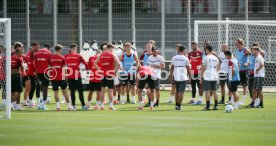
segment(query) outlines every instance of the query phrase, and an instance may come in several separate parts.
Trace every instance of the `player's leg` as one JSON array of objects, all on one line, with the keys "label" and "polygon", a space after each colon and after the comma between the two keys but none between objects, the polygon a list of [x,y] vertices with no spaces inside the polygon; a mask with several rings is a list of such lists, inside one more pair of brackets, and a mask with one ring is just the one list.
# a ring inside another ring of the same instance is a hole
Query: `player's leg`
[{"label": "player's leg", "polygon": [[96,98],[96,103],[94,109],[97,110],[98,110],[101,103],[101,83],[97,83],[95,84]]},{"label": "player's leg", "polygon": [[23,106],[28,106],[28,101],[31,88],[31,82],[28,76],[25,76],[23,79],[23,83],[25,88],[24,93],[24,97]]},{"label": "player's leg", "polygon": [[241,105],[244,105],[246,100],[247,85],[247,73],[245,70],[244,72],[240,72],[240,77],[243,90],[243,94],[242,99],[240,102]]},{"label": "player's leg", "polygon": [[140,79],[138,82],[138,93],[139,105],[138,110],[143,110],[143,102],[144,104],[142,96],[142,92],[145,87],[146,83],[145,79]]},{"label": "player's leg", "polygon": [[89,82],[89,90],[87,98],[88,99],[87,103],[87,107],[90,109],[91,108],[92,98],[94,90],[95,86],[94,88],[94,83],[93,82]]},{"label": "player's leg", "polygon": [[16,101],[15,106],[15,110],[23,110],[25,109],[21,108],[20,103],[20,99],[21,93],[23,90],[22,82],[22,78],[20,74],[15,74],[13,75],[14,77],[12,82],[14,85],[13,84],[14,88],[14,93],[15,103]]},{"label": "player's leg", "polygon": [[224,104],[225,102],[225,82],[221,80],[220,79],[220,83],[221,95],[221,100],[217,103],[220,104]]},{"label": "player's leg", "polygon": [[182,110],[182,106],[181,106],[183,101],[184,95],[184,94],[186,87],[187,82],[186,81],[182,81],[178,83],[178,91],[177,89],[178,102],[177,100],[178,105],[176,106],[176,110]]},{"label": "player's leg", "polygon": [[100,93],[101,99],[101,105],[100,109],[103,110],[104,110],[104,106],[105,94],[105,90],[107,86],[108,83],[106,77],[103,77],[102,81],[101,82],[101,95]]},{"label": "player's leg", "polygon": [[127,97],[127,98],[126,102],[129,103],[130,103],[130,97],[129,96],[130,90],[128,80],[125,88],[125,89]]},{"label": "player's leg", "polygon": [[210,89],[211,84],[210,81],[204,81],[203,85],[204,83],[203,87],[204,86],[205,95],[206,103],[206,107],[202,110],[206,110],[209,111],[210,109],[210,95],[211,87]]},{"label": "player's leg", "polygon": [[58,88],[59,90],[59,85],[58,81],[51,81],[52,85],[52,88],[54,92],[54,96],[56,104],[56,111],[60,111],[60,107],[59,96],[58,94],[59,94]]},{"label": "player's leg", "polygon": [[63,80],[62,82],[61,80],[60,88],[61,86],[63,97],[64,95],[65,100],[67,104],[68,111],[75,110],[72,106],[71,103],[69,95],[67,89],[67,84],[65,80]]},{"label": "player's leg", "polygon": [[41,91],[41,87],[38,79],[36,78],[35,80],[36,84],[36,88],[35,95],[36,93],[37,104],[41,103],[40,102]]},{"label": "player's leg", "polygon": [[193,104],[197,105],[201,105],[203,101],[203,91],[202,87],[203,89],[202,84],[200,84],[199,76],[196,81],[196,86],[197,84],[198,90],[199,95],[198,100]]},{"label": "player's leg", "polygon": [[189,104],[193,104],[195,102],[196,90],[197,79],[197,75],[195,74],[193,78],[191,80],[192,94],[192,99],[187,103]]},{"label": "player's leg", "polygon": [[150,77],[152,76],[148,76],[147,81],[148,85],[150,89],[148,90],[150,90],[149,94],[150,104],[150,110],[154,110],[154,103],[155,105],[154,100],[155,86],[156,88],[155,83],[155,81]]},{"label": "player's leg", "polygon": [[257,96],[255,97],[259,96],[260,101],[258,105],[255,107],[260,108],[264,108],[263,101],[264,98],[262,90],[264,78],[262,77],[257,77],[258,82],[257,89]]},{"label": "player's leg", "polygon": [[29,97],[29,101],[28,106],[31,107],[35,107],[36,106],[33,100],[33,98],[36,88],[36,84],[35,77],[31,76],[29,76],[31,88],[30,87]]},{"label": "player's leg", "polygon": [[109,109],[112,110],[116,110],[116,109],[113,104],[113,97],[114,83],[114,79],[109,78],[108,81],[108,85],[107,83],[108,90],[109,104]]},{"label": "player's leg", "polygon": [[211,91],[214,96],[214,106],[212,110],[218,110],[217,105],[218,107],[218,102],[217,87],[217,81],[211,81]]},{"label": "player's leg", "polygon": [[128,80],[129,84],[129,86],[132,98],[131,101],[131,103],[136,104],[136,99],[135,92],[136,94],[135,90],[136,82],[135,73],[134,75],[130,75]]},{"label": "player's leg", "polygon": [[156,101],[154,105],[154,107],[158,107],[159,106],[160,96],[160,79],[156,79],[158,80],[155,80],[155,89]]},{"label": "player's leg", "polygon": [[49,78],[47,75],[48,74],[38,74],[39,79],[41,83],[41,88],[43,95],[43,101],[42,106],[39,106],[39,109],[43,110],[47,110],[46,104],[48,95]]},{"label": "player's leg", "polygon": [[77,91],[78,89],[79,99],[81,103],[82,109],[83,110],[88,110],[88,109],[85,104],[84,96],[82,83],[82,79],[80,78],[79,77],[77,81],[76,79]]},{"label": "player's leg", "polygon": [[125,104],[126,102],[125,97],[126,87],[126,83],[127,82],[123,81],[121,83],[121,101],[120,102],[121,104]]},{"label": "player's leg", "polygon": [[73,108],[76,110],[76,103],[75,90],[76,90],[75,87],[75,80],[73,79],[68,79],[70,94],[71,100]]},{"label": "player's leg", "polygon": [[176,93],[176,88],[175,83],[172,83],[171,86],[170,96],[168,100],[167,99],[167,103],[173,103],[175,99],[175,93],[176,95],[175,91]]}]

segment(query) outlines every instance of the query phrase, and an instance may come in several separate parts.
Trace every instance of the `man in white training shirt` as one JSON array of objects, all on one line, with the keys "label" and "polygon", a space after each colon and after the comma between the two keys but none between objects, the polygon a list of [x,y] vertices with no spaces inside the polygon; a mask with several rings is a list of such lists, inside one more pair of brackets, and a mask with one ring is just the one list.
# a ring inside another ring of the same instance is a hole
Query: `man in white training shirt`
[{"label": "man in white training shirt", "polygon": [[156,102],[154,106],[154,107],[158,107],[159,106],[160,96],[160,87],[161,71],[163,69],[165,69],[165,62],[163,57],[157,54],[157,50],[156,48],[152,48],[152,55],[149,57],[148,62],[149,66],[153,69],[154,76],[153,76],[155,79],[155,88]]},{"label": "man in white training shirt", "polygon": [[228,51],[228,46],[227,44],[223,44],[221,47],[221,52],[219,53],[219,57],[221,60],[219,76],[219,79],[221,91],[221,100],[217,103],[220,104],[224,104],[225,102],[225,88],[228,81],[228,62],[229,62],[224,53],[227,51]]},{"label": "man in white training shirt", "polygon": [[264,59],[260,53],[260,48],[258,46],[254,46],[253,48],[253,52],[252,52],[255,57],[254,72],[253,92],[253,96],[251,104],[247,107],[253,108],[254,107],[254,103],[257,96],[259,96],[260,100],[260,102],[257,108],[264,108],[263,103],[263,98],[262,88],[264,80],[265,74],[265,70]]},{"label": "man in white training shirt", "polygon": [[179,49],[179,53],[175,56],[172,59],[171,63],[170,78],[172,80],[174,80],[176,86],[176,90],[175,99],[176,103],[175,110],[182,110],[181,104],[182,104],[184,94],[186,86],[188,80],[190,81],[191,74],[190,67],[189,59],[183,54],[185,54],[184,52],[185,48],[184,46],[180,46]]},{"label": "man in white training shirt", "polygon": [[204,88],[206,100],[206,107],[202,110],[210,111],[210,92],[211,94],[211,91],[214,96],[214,100],[215,104],[214,105],[213,110],[218,110],[217,106],[218,100],[217,91],[216,93],[217,88],[217,84],[219,67],[219,59],[215,56],[212,54],[213,50],[212,46],[206,46],[206,51],[207,55],[208,56],[204,57],[202,64],[202,73],[203,77],[201,81],[200,80],[201,84],[203,79],[204,81],[203,88]]}]

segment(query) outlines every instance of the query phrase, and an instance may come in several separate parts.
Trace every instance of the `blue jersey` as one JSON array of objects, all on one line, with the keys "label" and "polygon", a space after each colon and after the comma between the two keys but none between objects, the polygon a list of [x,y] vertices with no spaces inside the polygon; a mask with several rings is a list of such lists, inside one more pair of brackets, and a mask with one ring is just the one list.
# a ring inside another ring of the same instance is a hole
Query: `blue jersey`
[{"label": "blue jersey", "polygon": [[145,66],[149,66],[149,64],[148,60],[150,55],[149,55],[146,53],[144,53],[143,64]]},{"label": "blue jersey", "polygon": [[134,61],[135,63],[134,58],[134,54],[132,53],[129,57],[125,52],[124,54],[124,58],[122,62],[123,66],[123,67],[128,74],[133,74],[133,71]]},{"label": "blue jersey", "polygon": [[255,56],[253,56],[252,53],[249,57],[249,63],[250,61],[249,70],[254,70]]},{"label": "blue jersey", "polygon": [[[232,58],[230,62],[229,60],[229,72],[228,70],[229,77],[229,81],[240,81],[239,68],[238,60],[236,58]],[[234,67],[235,73],[236,74],[232,75],[232,67]]]},{"label": "blue jersey", "polygon": [[240,66],[240,71],[246,71],[246,66],[245,65],[247,62],[247,57],[249,57],[244,55],[246,54],[244,54],[246,49],[244,48],[240,51],[238,48],[235,52],[235,56],[237,59]]}]

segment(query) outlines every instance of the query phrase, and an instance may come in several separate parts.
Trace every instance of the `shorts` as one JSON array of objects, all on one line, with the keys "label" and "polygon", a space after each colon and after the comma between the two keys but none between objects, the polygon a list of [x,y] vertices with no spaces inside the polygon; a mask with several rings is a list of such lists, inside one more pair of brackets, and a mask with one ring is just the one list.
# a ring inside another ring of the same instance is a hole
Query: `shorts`
[{"label": "shorts", "polygon": [[260,90],[258,91],[262,90],[264,79],[264,77],[254,77],[253,88],[253,89]]},{"label": "shorts", "polygon": [[148,87],[153,90],[154,88],[155,90],[155,82],[152,78],[151,76],[147,76],[146,79],[144,75],[139,81],[138,88],[139,89],[144,89],[146,84],[147,84]]},{"label": "shorts", "polygon": [[245,71],[241,71],[239,72],[240,76],[240,85],[245,86],[247,86],[248,82],[247,84],[247,72]]},{"label": "shorts", "polygon": [[49,86],[49,79],[48,75],[43,73],[38,73],[40,74],[37,74],[38,79],[41,85],[45,86]]},{"label": "shorts", "polygon": [[26,76],[22,77],[22,85],[25,89],[25,82],[29,80],[30,80],[29,76]]},{"label": "shorts", "polygon": [[82,83],[82,79],[80,78],[76,79],[78,80],[72,79],[68,79],[69,87],[70,90],[82,90],[83,88]]},{"label": "shorts", "polygon": [[187,81],[175,81],[176,87],[176,93],[184,93],[186,88]]},{"label": "shorts", "polygon": [[204,80],[203,85],[204,91],[216,91],[217,89],[217,81],[208,81]]},{"label": "shorts", "polygon": [[229,84],[229,91],[232,92],[237,92],[238,86],[240,82],[238,81],[230,81]]},{"label": "shorts", "polygon": [[101,82],[89,82],[89,91],[101,91]]},{"label": "shorts", "polygon": [[58,81],[52,80],[51,83],[52,83],[53,91],[58,91],[59,90],[59,86],[62,90],[65,90],[67,87],[67,82],[64,80],[56,80]]},{"label": "shorts", "polygon": [[22,79],[21,74],[12,74],[11,77],[11,91],[12,93],[17,92],[22,92],[23,90],[22,83]]},{"label": "shorts", "polygon": [[103,77],[102,81],[101,82],[101,87],[108,87],[108,89],[113,89],[114,87],[114,78],[110,77]]},{"label": "shorts", "polygon": [[228,74],[226,73],[220,72],[219,75],[219,80],[220,86],[225,86],[223,85],[227,84],[228,80]]},{"label": "shorts", "polygon": [[135,86],[136,84],[136,79],[135,74],[133,75],[123,76],[121,75],[119,79],[121,84],[121,85],[125,86],[129,84],[130,85]]},{"label": "shorts", "polygon": [[160,88],[160,79],[155,79],[157,80],[154,80],[155,85],[155,89],[159,90]]}]

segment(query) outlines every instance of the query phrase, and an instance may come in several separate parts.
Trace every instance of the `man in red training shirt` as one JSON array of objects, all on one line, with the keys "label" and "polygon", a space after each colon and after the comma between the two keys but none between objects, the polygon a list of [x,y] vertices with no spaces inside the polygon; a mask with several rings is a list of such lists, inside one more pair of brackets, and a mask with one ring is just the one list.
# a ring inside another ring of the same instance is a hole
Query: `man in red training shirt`
[{"label": "man in red training shirt", "polygon": [[48,73],[49,61],[50,57],[52,53],[46,48],[42,48],[35,53],[34,58],[34,64],[36,69],[36,73],[41,85],[41,89],[43,93],[43,101],[42,105],[39,105],[38,108],[40,110],[47,110],[46,104],[47,100],[48,93],[49,79]]},{"label": "man in red training shirt", "polygon": [[[97,58],[101,53],[101,51],[99,50],[97,50],[96,55],[90,57],[89,60],[88,64],[90,71],[89,85],[88,102],[87,106],[89,109],[91,105],[93,92],[96,91],[96,104],[94,108],[96,110],[100,109],[99,108],[100,103],[101,103],[100,99],[101,87],[101,76],[97,71],[94,65],[94,63]],[[100,67],[101,62],[98,62],[98,66]]]},{"label": "man in red training shirt", "polygon": [[66,65],[64,56],[61,55],[62,50],[63,46],[58,44],[58,45],[55,46],[55,54],[51,55],[50,59],[51,73],[50,79],[52,84],[53,89],[56,103],[56,110],[59,111],[60,111],[59,93],[59,86],[62,90],[62,92],[68,105],[68,111],[73,110],[73,109],[70,102],[69,96],[66,89],[67,88],[67,84],[65,78],[65,67]]},{"label": "man in red training shirt", "polygon": [[[202,52],[199,50],[196,42],[192,42],[191,47],[192,47],[192,51],[188,54],[188,59],[190,60],[191,68],[191,74],[192,74],[191,78],[192,94],[192,98],[189,103],[190,104],[194,104],[198,105],[202,104],[203,88],[202,84],[199,83],[200,77],[200,73],[202,61]],[[199,97],[198,101],[195,102],[196,90],[196,86],[198,87],[199,91]]]},{"label": "man in red training shirt", "polygon": [[[110,105],[110,110],[116,110],[113,105],[113,96],[114,82],[114,78],[119,66],[119,61],[116,55],[112,54],[114,47],[112,44],[108,44],[106,49],[102,54],[98,56],[94,63],[94,65],[96,69],[99,73],[102,73],[101,88],[101,110],[104,110],[104,102],[105,88],[108,87],[108,94]],[[100,61],[100,67],[98,64]]]},{"label": "man in red training shirt", "polygon": [[81,75],[79,71],[79,67],[81,63],[85,65],[85,66],[87,70],[88,66],[83,57],[77,53],[77,44],[74,43],[70,45],[70,53],[66,55],[65,56],[66,63],[67,67],[67,74],[69,86],[71,98],[72,104],[74,109],[76,110],[76,106],[75,102],[76,98],[75,95],[75,91],[77,90],[79,94],[79,97],[82,107],[83,110],[88,110],[88,109],[85,105],[83,90],[82,83]]}]

